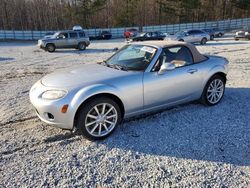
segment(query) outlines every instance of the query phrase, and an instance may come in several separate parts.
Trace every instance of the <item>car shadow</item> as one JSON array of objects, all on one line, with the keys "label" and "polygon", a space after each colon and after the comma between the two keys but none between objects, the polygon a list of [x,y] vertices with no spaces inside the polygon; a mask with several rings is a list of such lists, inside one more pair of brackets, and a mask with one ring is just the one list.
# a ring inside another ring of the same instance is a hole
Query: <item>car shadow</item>
[{"label": "car shadow", "polygon": [[8,58],[4,57],[0,57],[0,62],[3,61],[12,61],[16,59],[12,58],[6,57]]},{"label": "car shadow", "polygon": [[183,105],[158,113],[140,118],[136,118],[126,121],[119,127],[117,131],[104,141],[98,141],[99,144],[103,144],[111,150],[116,149],[133,152],[137,154],[146,155],[165,156],[184,159],[224,163],[245,166],[250,166],[250,160],[250,104],[245,102],[249,100],[250,92],[250,88],[226,88],[225,95],[220,104],[211,107],[207,107],[198,103],[194,103]]}]

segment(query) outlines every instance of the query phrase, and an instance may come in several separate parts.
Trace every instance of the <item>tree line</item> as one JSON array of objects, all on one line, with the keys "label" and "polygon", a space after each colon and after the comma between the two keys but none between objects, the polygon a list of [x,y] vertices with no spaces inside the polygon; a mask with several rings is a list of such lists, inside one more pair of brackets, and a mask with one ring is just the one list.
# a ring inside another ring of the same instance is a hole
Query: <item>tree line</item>
[{"label": "tree line", "polygon": [[199,22],[216,20],[242,18],[250,17],[250,0],[0,0],[0,29],[31,30],[49,30],[68,29],[75,25],[80,25],[84,28],[99,28],[124,27],[169,24],[192,22]]}]

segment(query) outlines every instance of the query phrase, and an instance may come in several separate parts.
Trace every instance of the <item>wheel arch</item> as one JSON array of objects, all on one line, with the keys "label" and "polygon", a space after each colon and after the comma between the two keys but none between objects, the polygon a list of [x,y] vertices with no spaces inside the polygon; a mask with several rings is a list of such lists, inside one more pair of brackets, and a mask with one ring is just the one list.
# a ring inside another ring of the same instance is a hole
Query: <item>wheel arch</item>
[{"label": "wheel arch", "polygon": [[206,80],[204,80],[203,87],[202,86],[202,91],[201,96],[209,80],[216,75],[218,75],[222,77],[224,80],[226,84],[227,79],[226,76],[227,74],[226,73],[222,71],[217,71],[219,72],[214,72],[208,76]]},{"label": "wheel arch", "polygon": [[78,107],[74,115],[74,125],[75,127],[75,123],[77,118],[79,114],[79,112],[84,106],[86,104],[92,100],[93,100],[97,98],[106,97],[111,99],[115,102],[116,102],[120,109],[121,110],[122,118],[124,117],[125,111],[124,105],[121,99],[116,95],[112,93],[106,92],[102,93],[100,93],[94,94],[86,98],[81,103]]},{"label": "wheel arch", "polygon": [[45,47],[47,48],[48,45],[53,45],[56,49],[56,45],[52,42],[47,42],[49,43],[46,43]]}]

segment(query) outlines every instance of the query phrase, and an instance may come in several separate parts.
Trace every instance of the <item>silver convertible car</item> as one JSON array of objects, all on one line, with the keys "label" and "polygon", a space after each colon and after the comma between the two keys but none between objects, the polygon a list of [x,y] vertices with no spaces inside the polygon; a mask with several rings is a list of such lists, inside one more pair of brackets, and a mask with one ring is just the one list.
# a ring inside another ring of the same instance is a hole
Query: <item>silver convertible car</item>
[{"label": "silver convertible car", "polygon": [[92,140],[97,139],[102,139],[110,135],[124,118],[126,118],[167,108],[171,106],[188,102],[198,100],[207,105],[216,105],[223,97],[228,69],[228,61],[224,58],[216,56],[208,56],[200,54],[194,46],[185,42],[171,41],[153,41],[136,43],[126,45],[105,61],[94,64],[82,65],[75,68],[70,68],[49,74],[34,84],[30,91],[30,100],[34,107],[39,118],[46,123],[65,129],[77,130],[87,138]]}]

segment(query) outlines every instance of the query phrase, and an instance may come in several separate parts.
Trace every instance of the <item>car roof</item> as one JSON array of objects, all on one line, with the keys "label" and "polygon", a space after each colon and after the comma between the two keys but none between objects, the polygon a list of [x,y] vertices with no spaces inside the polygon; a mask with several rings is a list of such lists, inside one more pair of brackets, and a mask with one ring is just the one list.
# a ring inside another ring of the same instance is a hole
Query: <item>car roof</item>
[{"label": "car roof", "polygon": [[155,47],[162,48],[177,46],[183,46],[188,48],[191,52],[193,56],[194,62],[195,63],[203,61],[207,59],[207,57],[206,57],[200,53],[197,49],[193,44],[179,41],[169,41],[166,40],[162,41],[149,41],[141,42],[131,43],[134,44],[141,44]]}]

